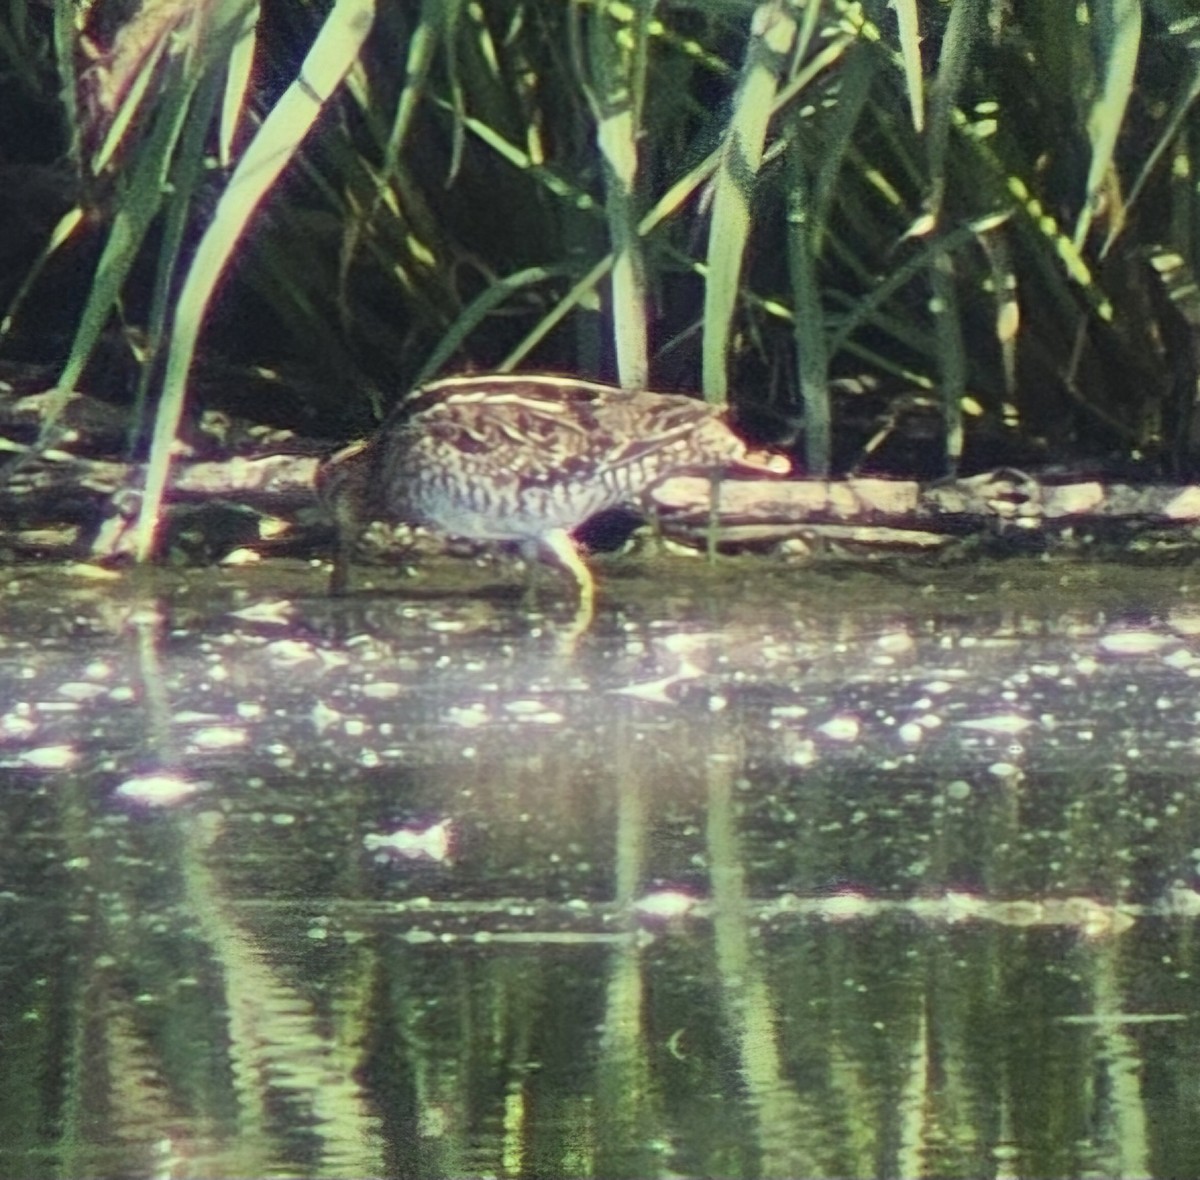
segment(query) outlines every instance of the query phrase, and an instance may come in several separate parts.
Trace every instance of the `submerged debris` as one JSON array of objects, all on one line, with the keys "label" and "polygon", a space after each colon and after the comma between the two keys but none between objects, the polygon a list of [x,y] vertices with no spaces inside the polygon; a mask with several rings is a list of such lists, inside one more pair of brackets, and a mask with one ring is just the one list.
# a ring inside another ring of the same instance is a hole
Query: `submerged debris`
[{"label": "submerged debris", "polygon": [[150,807],[169,807],[185,801],[207,785],[174,772],[160,771],[137,775],[125,780],[114,790],[114,796],[127,802]]},{"label": "submerged debris", "polygon": [[363,840],[364,846],[369,850],[386,855],[396,855],[410,859],[425,858],[440,862],[446,861],[450,854],[454,835],[452,821],[448,818],[426,827],[408,826],[387,834],[381,833],[368,833]]}]

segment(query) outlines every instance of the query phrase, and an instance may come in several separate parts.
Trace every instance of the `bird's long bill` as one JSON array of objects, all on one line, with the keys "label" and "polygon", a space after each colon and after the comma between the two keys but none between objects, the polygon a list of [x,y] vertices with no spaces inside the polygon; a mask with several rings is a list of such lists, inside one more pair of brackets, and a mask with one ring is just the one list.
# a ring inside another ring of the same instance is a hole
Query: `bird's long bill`
[{"label": "bird's long bill", "polygon": [[755,471],[783,476],[792,474],[793,468],[792,461],[784,454],[763,449],[748,449],[735,461],[734,469]]}]

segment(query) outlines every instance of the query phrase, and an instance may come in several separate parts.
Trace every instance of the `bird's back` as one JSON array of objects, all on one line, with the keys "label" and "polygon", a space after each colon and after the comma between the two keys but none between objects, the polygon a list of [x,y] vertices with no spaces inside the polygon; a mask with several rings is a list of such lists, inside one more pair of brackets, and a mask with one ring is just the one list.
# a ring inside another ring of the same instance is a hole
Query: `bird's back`
[{"label": "bird's back", "polygon": [[624,390],[570,379],[491,376],[482,378],[454,378],[429,386],[404,403],[382,427],[365,456],[373,469],[372,494],[385,516],[416,520],[462,536],[496,539],[534,538],[554,528],[573,529],[589,517],[608,508],[637,504],[653,485],[675,472],[741,466],[779,473],[788,469],[784,459],[750,451],[711,406],[681,395]]}]

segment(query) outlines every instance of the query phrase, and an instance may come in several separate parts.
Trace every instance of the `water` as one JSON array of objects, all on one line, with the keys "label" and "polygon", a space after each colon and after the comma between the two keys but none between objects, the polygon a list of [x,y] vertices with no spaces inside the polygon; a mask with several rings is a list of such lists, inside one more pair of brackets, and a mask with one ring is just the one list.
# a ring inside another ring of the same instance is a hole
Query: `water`
[{"label": "water", "polygon": [[679,581],[604,573],[598,621],[578,643],[563,642],[571,610],[555,597],[533,616],[509,593],[413,597],[388,589],[330,602],[308,569],[93,583],[53,572],[13,571],[0,599],[0,922],[0,1176],[180,1177],[1184,1176],[1200,1174],[1197,949],[1200,604],[1184,573],[1015,564],[913,577],[779,573],[748,562]]}]

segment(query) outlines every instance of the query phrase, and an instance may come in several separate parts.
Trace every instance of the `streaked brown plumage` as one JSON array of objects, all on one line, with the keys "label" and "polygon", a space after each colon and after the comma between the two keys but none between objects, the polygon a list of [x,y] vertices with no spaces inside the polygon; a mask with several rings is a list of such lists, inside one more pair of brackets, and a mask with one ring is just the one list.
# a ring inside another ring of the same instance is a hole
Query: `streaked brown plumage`
[{"label": "streaked brown plumage", "polygon": [[751,450],[732,432],[723,415],[700,401],[681,395],[634,391],[558,376],[487,375],[445,379],[422,388],[399,406],[370,440],[336,454],[318,473],[318,490],[338,525],[339,543],[332,584],[335,593],[344,588],[353,544],[364,523],[377,520],[419,523],[458,537],[521,542],[528,552],[540,549],[566,567],[580,584],[580,611],[590,616],[595,584],[570,535],[584,522],[603,510],[621,506],[638,508],[651,486],[678,472],[743,468],[781,474],[791,469],[784,456]]}]

